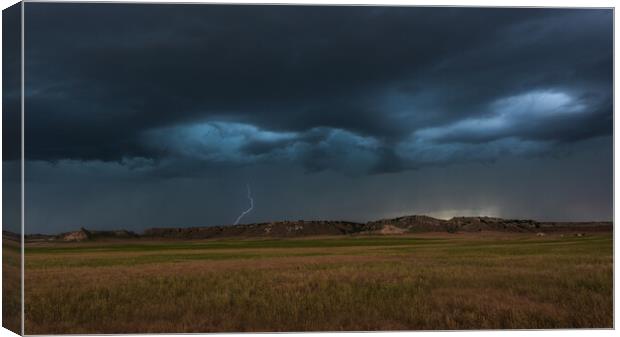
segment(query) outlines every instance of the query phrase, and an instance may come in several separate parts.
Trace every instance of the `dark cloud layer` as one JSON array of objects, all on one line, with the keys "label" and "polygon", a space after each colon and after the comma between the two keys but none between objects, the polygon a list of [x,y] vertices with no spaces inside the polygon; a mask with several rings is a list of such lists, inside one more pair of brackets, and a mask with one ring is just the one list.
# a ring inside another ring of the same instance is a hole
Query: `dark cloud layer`
[{"label": "dark cloud layer", "polygon": [[21,166],[9,160],[5,162],[4,160],[17,158],[21,157],[21,101],[20,97],[21,83],[21,32],[20,28],[21,16],[21,6],[17,4],[2,11],[2,128],[2,146],[3,159],[2,172],[2,228],[18,234],[21,230]]},{"label": "dark cloud layer", "polygon": [[[227,6],[175,5],[158,6],[95,4],[28,4],[26,25],[28,114],[29,159],[121,160],[126,157],[164,158],[171,153],[144,141],[144,134],[158,128],[214,122],[243,123],[265,132],[300,134],[295,140],[251,141],[244,145],[245,151],[264,151],[302,141],[315,127],[336,129],[377,140],[375,155],[392,155],[390,149],[424,128],[444,128],[460,121],[495,114],[494,104],[516,97],[526,97],[542,107],[528,116],[530,123],[519,122],[509,132],[483,136],[485,130],[452,131],[452,142],[484,141],[509,135],[524,140],[574,141],[611,132],[612,11],[608,10],[492,9],[271,6]],[[568,96],[565,107],[545,101],[545,91]],[[582,104],[582,110],[572,115],[546,116],[549,110],[571,109],[574,104]],[[317,150],[307,162],[320,161],[322,152]],[[416,163],[416,159],[404,157],[401,161]]]},{"label": "dark cloud layer", "polygon": [[279,169],[315,175],[329,170],[347,177],[370,177],[386,173],[407,175],[410,170],[471,163],[492,163],[507,157],[520,159],[563,156],[581,143],[604,138],[603,144],[611,149],[612,121],[613,11],[602,9],[541,9],[202,5],[64,4],[27,3],[26,8],[26,158],[41,165],[99,167],[131,170],[134,179],[190,179],[215,175],[228,170],[247,170],[262,165],[276,165]]}]

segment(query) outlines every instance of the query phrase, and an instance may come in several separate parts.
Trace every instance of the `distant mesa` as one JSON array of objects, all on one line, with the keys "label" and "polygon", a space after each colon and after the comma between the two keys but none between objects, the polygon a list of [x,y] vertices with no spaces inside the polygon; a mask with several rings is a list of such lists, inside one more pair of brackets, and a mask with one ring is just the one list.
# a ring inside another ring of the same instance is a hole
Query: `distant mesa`
[{"label": "distant mesa", "polygon": [[[141,238],[164,239],[179,239],[183,240],[240,237],[271,237],[278,238],[335,235],[395,235],[413,233],[449,233],[490,231],[497,232],[530,233],[537,235],[555,232],[581,234],[588,232],[612,231],[612,222],[540,222],[532,220],[514,219],[507,219],[483,216],[479,217],[455,217],[449,220],[444,220],[422,215],[413,215],[394,218],[384,219],[363,223],[325,220],[317,221],[286,221],[220,226],[187,227],[183,228],[151,228],[146,230],[141,234],[125,230],[99,231],[82,228],[76,231],[62,233],[57,235],[29,234],[25,239],[29,242],[45,241],[68,242],[77,242],[99,240],[137,239]],[[18,235],[5,231],[3,236],[18,239]]]},{"label": "distant mesa", "polygon": [[92,236],[90,232],[84,228],[81,228],[80,230],[72,232],[64,233],[60,234],[60,239],[63,241],[84,241],[92,239]]},{"label": "distant mesa", "polygon": [[[39,241],[47,239],[49,241],[53,241],[76,242],[93,240],[106,239],[123,239],[138,238],[141,236],[134,232],[125,230],[101,231],[88,230],[83,227],[76,231],[67,232],[45,238],[41,234],[35,236]],[[26,237],[29,238],[28,234]]]}]

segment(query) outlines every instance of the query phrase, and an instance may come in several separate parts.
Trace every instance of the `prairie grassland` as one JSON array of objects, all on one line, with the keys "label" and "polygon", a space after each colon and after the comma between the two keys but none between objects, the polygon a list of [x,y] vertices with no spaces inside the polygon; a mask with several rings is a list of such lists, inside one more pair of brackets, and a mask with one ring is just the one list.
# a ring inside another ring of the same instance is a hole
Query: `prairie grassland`
[{"label": "prairie grassland", "polygon": [[3,277],[2,282],[2,296],[3,300],[2,313],[2,326],[18,334],[21,329],[21,266],[21,260],[20,256],[21,250],[20,243],[12,241],[8,239],[3,239],[2,273]]},{"label": "prairie grassland", "polygon": [[495,237],[474,236],[410,237],[350,237],[268,240],[226,240],[193,242],[131,241],[112,243],[64,244],[30,246],[26,247],[26,334],[74,333],[325,331],[538,328],[612,328],[613,243],[611,233],[581,237],[537,237],[514,234]]}]

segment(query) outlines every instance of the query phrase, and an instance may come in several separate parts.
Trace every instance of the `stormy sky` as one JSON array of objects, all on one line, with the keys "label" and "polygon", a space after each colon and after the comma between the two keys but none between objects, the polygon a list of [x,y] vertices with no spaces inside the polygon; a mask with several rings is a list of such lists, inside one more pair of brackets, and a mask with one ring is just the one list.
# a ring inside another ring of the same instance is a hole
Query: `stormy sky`
[{"label": "stormy sky", "polygon": [[[139,230],[154,226],[230,225],[249,205],[245,185],[250,184],[255,205],[240,223],[290,219],[332,219],[362,221],[409,214],[426,214],[443,218],[459,215],[481,215],[548,220],[611,220],[613,187],[612,10],[599,9],[522,9],[205,5],[69,4],[27,3],[25,9],[25,52],[26,232],[52,233],[82,227],[97,229],[120,228]],[[18,159],[18,153],[7,152],[4,160]]]}]

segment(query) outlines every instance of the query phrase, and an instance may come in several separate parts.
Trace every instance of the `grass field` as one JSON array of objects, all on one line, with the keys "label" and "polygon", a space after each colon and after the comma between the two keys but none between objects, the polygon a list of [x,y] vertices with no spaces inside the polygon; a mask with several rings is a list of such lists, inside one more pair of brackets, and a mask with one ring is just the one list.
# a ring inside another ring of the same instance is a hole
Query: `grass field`
[{"label": "grass field", "polygon": [[264,331],[300,331],[540,328],[612,328],[613,247],[611,234],[571,237],[503,234],[481,236],[456,234],[433,237],[428,235],[388,237],[372,236],[269,240],[228,240],[189,242],[141,241],[30,245],[26,249],[26,334],[69,333],[201,332]]},{"label": "grass field", "polygon": [[4,327],[14,332],[19,333],[21,329],[21,266],[21,248],[20,243],[7,239],[3,239],[2,260],[2,290],[3,302],[2,311],[3,327]]}]

